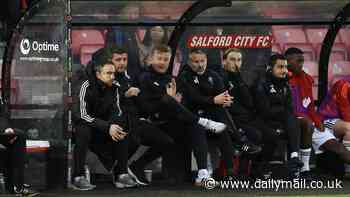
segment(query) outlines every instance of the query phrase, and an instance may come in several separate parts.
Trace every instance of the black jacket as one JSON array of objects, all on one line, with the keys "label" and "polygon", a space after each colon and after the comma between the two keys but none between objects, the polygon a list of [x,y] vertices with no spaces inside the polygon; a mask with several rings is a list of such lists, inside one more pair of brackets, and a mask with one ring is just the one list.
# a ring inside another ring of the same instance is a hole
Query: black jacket
[{"label": "black jacket", "polygon": [[293,108],[291,91],[288,83],[288,79],[279,79],[275,77],[269,72],[266,76],[266,79],[259,82],[255,88],[254,98],[257,110],[259,116],[268,121],[284,121],[287,116],[293,113]]},{"label": "black jacket", "polygon": [[168,74],[162,74],[158,73],[152,69],[152,65],[148,70],[142,73],[139,78],[139,87],[141,91],[139,95],[139,99],[142,103],[140,105],[140,109],[145,117],[149,117],[159,119],[159,113],[164,111],[166,108],[166,101],[170,96],[166,92],[166,88],[167,84],[171,82],[172,76]]},{"label": "black jacket", "polygon": [[120,103],[120,105],[123,111],[131,113],[134,115],[136,115],[138,110],[137,109],[137,105],[139,101],[139,96],[127,98],[125,95],[126,92],[132,87],[138,87],[138,82],[133,79],[125,72],[126,73],[119,73],[116,75],[115,82],[119,87]]},{"label": "black jacket", "polygon": [[112,87],[105,86],[103,82],[97,79],[92,65],[88,65],[85,71],[85,77],[81,78],[81,81],[75,81],[75,84],[73,84],[73,91],[72,93],[75,99],[73,99],[72,112],[74,124],[85,124],[94,128],[100,131],[108,133],[109,132],[109,128],[112,122],[117,124],[124,128],[127,128],[127,119],[122,111],[120,107],[120,96],[118,90],[118,84],[114,83]]},{"label": "black jacket", "polygon": [[225,88],[223,81],[219,75],[214,71],[208,69],[201,75],[199,75],[190,69],[186,69],[180,76],[180,80],[184,87],[184,92],[183,90],[184,97],[186,101],[186,106],[192,111],[196,111],[200,109],[203,110],[209,110],[213,107],[218,107],[214,102],[214,97],[224,92]]},{"label": "black jacket", "polygon": [[253,116],[254,110],[254,101],[249,88],[247,84],[243,81],[239,72],[229,72],[225,71],[223,74],[223,77],[226,89],[228,90],[230,95],[234,97],[232,105],[228,108],[231,114],[235,120],[240,121],[249,121],[253,119],[255,117]]}]

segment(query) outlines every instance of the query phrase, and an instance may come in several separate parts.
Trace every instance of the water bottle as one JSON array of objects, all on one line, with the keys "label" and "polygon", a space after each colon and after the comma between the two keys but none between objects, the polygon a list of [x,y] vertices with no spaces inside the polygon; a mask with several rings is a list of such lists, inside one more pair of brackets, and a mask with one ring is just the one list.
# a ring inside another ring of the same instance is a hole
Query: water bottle
[{"label": "water bottle", "polygon": [[0,194],[5,194],[6,193],[5,178],[3,173],[0,173]]},{"label": "water bottle", "polygon": [[90,171],[88,165],[86,165],[84,166],[85,172],[85,176],[88,182],[91,184],[91,176]]}]

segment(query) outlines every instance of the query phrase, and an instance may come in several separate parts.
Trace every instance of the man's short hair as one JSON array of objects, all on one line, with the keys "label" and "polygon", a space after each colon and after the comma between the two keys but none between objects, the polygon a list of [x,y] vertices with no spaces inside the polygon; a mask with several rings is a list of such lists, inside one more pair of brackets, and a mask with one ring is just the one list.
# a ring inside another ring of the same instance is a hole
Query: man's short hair
[{"label": "man's short hair", "polygon": [[128,52],[125,47],[122,47],[114,45],[110,47],[110,50],[112,54],[119,54],[128,53]]},{"label": "man's short hair", "polygon": [[286,57],[284,55],[277,53],[275,54],[273,54],[270,58],[269,65],[272,69],[275,64],[276,64],[277,60],[286,60]]},{"label": "man's short hair", "polygon": [[189,55],[194,54],[200,54],[207,55],[206,52],[202,51],[204,50],[198,49],[191,49]]},{"label": "man's short hair", "polygon": [[226,60],[228,56],[231,52],[234,52],[242,54],[242,51],[238,48],[230,48],[226,50],[225,50],[223,55],[223,59]]},{"label": "man's short hair", "polygon": [[151,51],[151,55],[153,55],[156,51],[160,53],[170,53],[172,52],[171,48],[167,45],[163,44],[159,44],[159,45],[154,46]]},{"label": "man's short hair", "polygon": [[292,47],[290,48],[289,48],[286,50],[284,55],[287,57],[287,56],[295,54],[303,54],[304,53],[301,49],[293,47]]},{"label": "man's short hair", "polygon": [[92,66],[94,66],[94,71],[97,72],[101,72],[102,68],[106,65],[108,64],[113,65],[113,64],[114,63],[109,60],[101,60],[103,61],[95,62],[96,63]]},{"label": "man's short hair", "polygon": [[102,67],[107,64],[112,64],[111,59],[112,59],[112,55],[110,49],[108,48],[102,48],[98,50],[92,55],[91,63],[93,66],[95,72],[100,71],[101,71]]},{"label": "man's short hair", "polygon": [[112,58],[112,54],[111,54],[109,49],[107,48],[101,48],[99,49],[95,52],[92,54],[92,56],[91,60],[93,64],[96,62],[102,61],[105,60],[110,60]]}]

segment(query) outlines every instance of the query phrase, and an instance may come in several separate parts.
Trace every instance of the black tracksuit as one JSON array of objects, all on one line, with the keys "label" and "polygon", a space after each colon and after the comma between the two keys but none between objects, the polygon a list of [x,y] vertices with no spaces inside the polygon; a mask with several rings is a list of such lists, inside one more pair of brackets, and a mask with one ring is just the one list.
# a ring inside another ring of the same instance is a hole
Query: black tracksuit
[{"label": "black tracksuit", "polygon": [[84,173],[84,166],[86,159],[86,154],[89,147],[91,151],[97,154],[100,159],[107,169],[111,169],[115,160],[118,160],[117,166],[114,169],[114,173],[119,174],[126,173],[127,168],[128,150],[128,137],[117,142],[113,141],[109,133],[110,124],[117,124],[123,128],[127,133],[129,130],[128,118],[122,110],[120,106],[120,96],[118,90],[118,84],[113,83],[113,87],[108,87],[101,81],[96,78],[92,65],[88,65],[86,69],[86,75],[88,79],[75,84],[73,84],[73,95],[78,95],[77,99],[73,100],[72,112],[73,116],[72,116],[75,129],[74,138],[75,136],[75,147],[74,151],[75,163],[75,176],[82,176]]},{"label": "black tracksuit", "polygon": [[163,153],[168,151],[168,148],[174,144],[174,140],[168,135],[149,121],[146,120],[140,116],[138,109],[142,102],[139,96],[127,97],[126,98],[125,94],[128,89],[132,87],[138,87],[138,83],[134,80],[126,73],[118,73],[116,77],[115,82],[120,85],[119,92],[121,98],[120,103],[122,110],[127,114],[129,122],[130,133],[129,138],[129,157],[131,157],[137,150],[140,144],[151,147],[133,164],[138,167],[143,168],[149,163],[156,159]]},{"label": "black tracksuit", "polygon": [[[223,107],[215,104],[214,101],[214,97],[219,94],[223,93],[225,90],[224,84],[222,80],[219,75],[215,72],[210,70],[206,70],[201,76],[189,69],[188,69],[180,75],[180,79],[184,86],[183,95],[187,106],[192,112],[204,117],[206,117],[215,121],[223,122],[229,125],[229,122],[227,118]],[[227,168],[233,168],[233,162],[232,160],[233,156],[233,147],[231,139],[228,133],[232,133],[231,129],[225,129],[222,133],[214,135],[209,135],[209,139],[219,142],[216,143],[219,147],[223,155],[224,160]]]},{"label": "black tracksuit", "polygon": [[271,72],[267,72],[266,79],[259,82],[255,88],[254,94],[254,98],[257,110],[258,116],[264,120],[266,124],[273,128],[277,128],[285,130],[287,136],[289,147],[290,152],[298,152],[300,145],[300,127],[296,117],[293,112],[293,108],[291,92],[289,86],[287,78],[283,79],[277,78],[273,76]]},{"label": "black tracksuit", "polygon": [[[0,96],[0,143],[7,148],[4,153],[1,157],[1,163],[5,165],[5,175],[8,179],[7,180],[7,184],[12,191],[14,185],[15,186],[20,189],[23,185],[24,177],[24,167],[25,163],[26,145],[26,137],[24,133],[15,128],[15,135],[9,135],[4,133],[5,129],[11,128],[7,118],[4,111],[4,104]],[[16,136],[18,138],[11,144],[8,142]]]},{"label": "black tracksuit", "polygon": [[206,136],[206,132],[202,127],[197,124],[199,117],[191,112],[166,93],[166,87],[169,82],[171,82],[172,77],[167,74],[159,74],[150,67],[149,71],[142,73],[139,80],[141,92],[139,96],[142,103],[140,106],[145,116],[150,118],[160,128],[173,138],[177,144],[183,144],[184,146],[192,145],[199,169],[207,169],[207,152],[208,152]]},{"label": "black tracksuit", "polygon": [[226,88],[229,92],[230,95],[234,97],[232,105],[228,108],[230,113],[238,128],[242,129],[247,134],[248,139],[257,144],[263,143],[265,145],[261,154],[264,160],[268,160],[271,158],[276,142],[279,137],[275,129],[269,127],[265,124],[263,120],[257,117],[254,113],[256,112],[254,104],[254,99],[247,84],[243,80],[241,77],[240,72],[230,72],[226,71],[223,73],[223,77],[225,84]]}]

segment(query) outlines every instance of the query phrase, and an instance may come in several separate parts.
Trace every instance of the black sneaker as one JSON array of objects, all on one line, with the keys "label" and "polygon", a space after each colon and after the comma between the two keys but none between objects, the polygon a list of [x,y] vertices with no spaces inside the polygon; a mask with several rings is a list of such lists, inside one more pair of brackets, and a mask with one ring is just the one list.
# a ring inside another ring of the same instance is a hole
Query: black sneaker
[{"label": "black sneaker", "polygon": [[25,184],[20,188],[14,187],[14,193],[16,196],[27,197],[32,197],[39,196],[40,194],[40,193],[34,190],[30,189],[30,186]]},{"label": "black sneaker", "polygon": [[134,165],[131,164],[128,169],[129,176],[130,174],[139,185],[146,186],[150,184],[148,180],[146,178],[144,174],[143,168],[139,168]]},{"label": "black sneaker", "polygon": [[310,171],[302,171],[304,172],[300,172],[300,179],[304,179],[306,182],[310,182],[315,180],[319,180],[318,177],[317,177]]},{"label": "black sneaker", "polygon": [[241,145],[240,150],[243,153],[241,154],[245,154],[254,155],[261,152],[262,148],[261,147],[248,142],[245,142]]},{"label": "black sneaker", "polygon": [[291,158],[287,163],[287,165],[289,172],[289,178],[292,179],[296,179],[300,178],[300,170],[303,166],[303,162],[298,159],[300,158],[296,157]]}]

